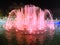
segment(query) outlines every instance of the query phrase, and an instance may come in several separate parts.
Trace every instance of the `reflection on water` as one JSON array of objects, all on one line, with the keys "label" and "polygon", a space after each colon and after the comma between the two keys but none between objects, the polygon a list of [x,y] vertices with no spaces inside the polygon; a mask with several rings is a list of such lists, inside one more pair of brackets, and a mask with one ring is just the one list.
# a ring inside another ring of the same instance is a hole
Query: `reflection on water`
[{"label": "reflection on water", "polygon": [[[50,43],[49,37],[48,36],[44,43],[44,45],[60,45],[60,27],[57,27],[55,30],[55,34],[53,39]],[[1,26],[6,22],[0,22],[0,40],[1,44],[0,45],[9,45],[8,42],[8,41],[5,36],[5,29]],[[14,36],[12,36],[12,39],[11,44],[14,45],[18,45],[17,40],[16,42],[16,37]],[[34,45],[40,45],[40,43],[38,39],[39,38],[37,38],[35,43],[33,43],[32,44],[33,40],[30,45],[36,44]],[[25,39],[24,40],[24,35],[22,38],[23,40],[21,45],[27,45],[27,43]],[[14,35],[14,34],[13,33],[13,35]]]}]

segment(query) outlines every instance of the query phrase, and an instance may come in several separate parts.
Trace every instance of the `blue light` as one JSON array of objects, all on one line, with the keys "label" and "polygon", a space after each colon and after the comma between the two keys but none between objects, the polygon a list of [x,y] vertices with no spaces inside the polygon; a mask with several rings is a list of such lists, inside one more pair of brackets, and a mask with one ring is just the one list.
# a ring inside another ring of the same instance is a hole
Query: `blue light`
[{"label": "blue light", "polygon": [[60,25],[60,24],[59,20],[58,22],[54,22],[56,25]]},{"label": "blue light", "polygon": [[58,27],[60,27],[60,22],[58,21],[53,23]]}]

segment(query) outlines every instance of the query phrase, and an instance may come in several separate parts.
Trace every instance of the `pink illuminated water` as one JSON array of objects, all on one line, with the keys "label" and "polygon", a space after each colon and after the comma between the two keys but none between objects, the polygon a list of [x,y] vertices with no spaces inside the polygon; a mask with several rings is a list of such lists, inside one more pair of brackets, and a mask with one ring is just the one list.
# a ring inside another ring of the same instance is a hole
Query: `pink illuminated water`
[{"label": "pink illuminated water", "polygon": [[[6,37],[7,37],[8,40],[11,40],[12,35],[11,37],[12,34],[10,33],[13,32],[13,30],[16,36],[17,42],[21,44],[22,45],[21,43],[22,43],[21,39],[23,36],[26,40],[28,42],[27,45],[29,45],[31,42],[32,40],[35,44],[37,37],[39,40],[41,45],[43,45],[43,44],[45,40],[47,35],[46,34],[47,30],[48,31],[51,38],[52,40],[54,33],[54,28],[55,30],[54,23],[54,22],[51,14],[48,9],[43,10],[40,8],[33,5],[27,5],[23,8],[17,9],[12,10],[9,14],[6,24],[5,23],[4,28],[8,31],[5,33],[9,32]],[[46,20],[48,19],[47,14],[49,14],[50,20]],[[40,36],[33,36],[37,34]],[[24,36],[23,35],[24,32]],[[34,45],[33,43],[32,45]],[[14,19],[13,20],[13,18],[14,18]],[[46,19],[45,20],[45,18],[46,18]],[[51,22],[51,23],[50,24],[50,22]],[[21,31],[22,31],[22,32],[21,33]],[[26,34],[28,35],[25,35]],[[22,40],[23,40],[23,39],[22,38]]]}]

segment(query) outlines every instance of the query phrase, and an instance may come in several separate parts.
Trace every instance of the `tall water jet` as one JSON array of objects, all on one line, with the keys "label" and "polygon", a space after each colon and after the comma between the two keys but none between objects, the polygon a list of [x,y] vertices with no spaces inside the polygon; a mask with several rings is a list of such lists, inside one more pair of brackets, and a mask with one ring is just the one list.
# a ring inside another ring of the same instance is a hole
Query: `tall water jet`
[{"label": "tall water jet", "polygon": [[[54,23],[54,22],[51,14],[49,10],[47,9],[43,10],[40,8],[33,5],[25,5],[25,7],[24,8],[16,9],[12,10],[9,14],[7,21],[4,26],[4,28],[8,31],[6,32],[10,32],[7,34],[7,38],[11,43],[11,37],[12,39],[11,35],[13,34],[10,34],[14,32],[15,36],[16,36],[17,42],[18,43],[21,45],[23,44],[23,38],[26,40],[27,44],[27,45],[31,45],[29,44],[34,45],[35,45],[36,41],[36,39],[39,39],[41,45],[43,45],[45,40],[46,40],[46,38],[47,34],[46,34],[48,30],[49,34],[50,38],[51,36],[51,40],[52,40],[54,33],[54,28],[55,30]],[[46,20],[49,18],[50,18],[50,20]],[[47,17],[48,14],[49,17]],[[33,41],[34,44],[32,44]],[[50,24],[50,22],[51,22],[51,23]],[[10,37],[9,38],[9,36],[10,36]]]}]

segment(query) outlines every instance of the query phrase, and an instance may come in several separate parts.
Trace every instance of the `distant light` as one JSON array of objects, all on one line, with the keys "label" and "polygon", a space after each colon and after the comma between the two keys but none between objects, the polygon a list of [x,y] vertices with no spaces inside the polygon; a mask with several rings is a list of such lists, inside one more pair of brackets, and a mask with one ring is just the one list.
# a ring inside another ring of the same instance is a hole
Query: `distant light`
[{"label": "distant light", "polygon": [[54,23],[57,25],[60,25],[60,22],[59,21]]}]

